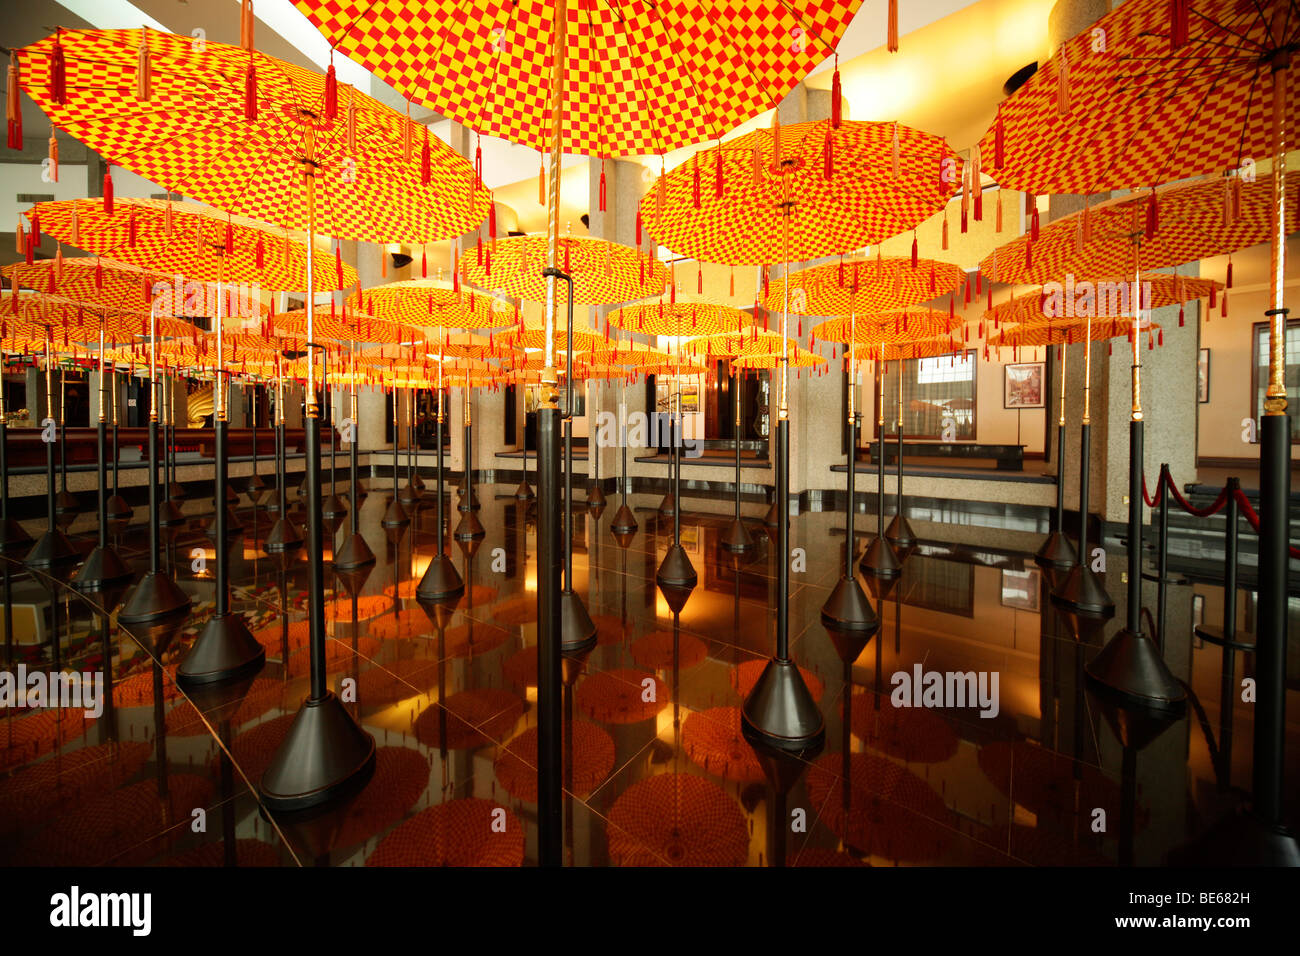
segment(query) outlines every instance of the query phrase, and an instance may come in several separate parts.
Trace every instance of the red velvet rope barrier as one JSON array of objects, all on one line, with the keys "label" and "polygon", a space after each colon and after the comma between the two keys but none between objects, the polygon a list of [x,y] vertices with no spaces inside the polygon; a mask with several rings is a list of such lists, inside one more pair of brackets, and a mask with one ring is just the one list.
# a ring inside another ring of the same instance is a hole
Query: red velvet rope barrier
[{"label": "red velvet rope barrier", "polygon": [[[1186,512],[1198,518],[1206,518],[1218,513],[1226,505],[1229,498],[1229,490],[1227,485],[1222,488],[1213,503],[1207,509],[1199,509],[1191,505],[1178,490],[1169,472],[1162,470],[1155,492],[1149,494],[1145,474],[1142,478],[1142,489],[1143,497],[1148,507],[1155,508],[1162,485],[1169,491],[1178,505]],[[1258,534],[1260,525],[1260,519],[1244,492],[1238,487],[1231,493],[1251,528]],[[1300,558],[1300,548],[1288,545],[1289,557]]]}]

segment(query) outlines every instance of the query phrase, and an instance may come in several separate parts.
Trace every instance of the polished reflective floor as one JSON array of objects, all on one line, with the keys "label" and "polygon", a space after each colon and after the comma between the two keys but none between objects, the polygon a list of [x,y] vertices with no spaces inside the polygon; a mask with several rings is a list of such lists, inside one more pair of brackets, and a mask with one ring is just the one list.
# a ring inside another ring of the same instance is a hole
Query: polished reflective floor
[{"label": "polished reflective floor", "polygon": [[[1214,583],[1171,582],[1167,593],[1165,655],[1190,692],[1185,714],[1152,719],[1092,693],[1082,668],[1123,621],[1122,553],[1109,554],[1108,588],[1121,608],[1110,622],[1089,622],[1053,610],[1049,579],[1029,559],[1040,538],[1023,530],[913,523],[921,543],[907,554],[898,581],[868,590],[882,626],[866,643],[827,632],[818,612],[843,569],[844,514],[808,513],[791,516],[791,648],[826,718],[826,743],[819,754],[780,766],[760,758],[740,734],[739,705],[775,646],[775,529],[764,528],[762,504],[744,505],[758,547],[737,557],[718,547],[731,512],[726,500],[683,500],[682,541],[700,579],[677,618],[653,579],[673,532],[656,496],[632,496],[639,532],[621,543],[608,530],[618,497],[600,513],[574,508],[574,583],[598,627],[598,643],[565,691],[565,854],[573,865],[963,865],[1151,865],[1203,834],[1247,797],[1251,773],[1252,705],[1240,699],[1253,657],[1194,639],[1193,619],[1218,622],[1225,595]],[[379,745],[374,777],[358,797],[310,820],[274,818],[258,804],[256,784],[307,692],[306,554],[273,560],[259,549],[273,517],[240,500],[244,536],[231,545],[233,603],[268,652],[264,669],[239,687],[190,698],[172,679],[178,661],[212,611],[214,554],[203,503],[188,504],[189,522],[167,545],[169,565],[196,605],[185,621],[130,633],[101,611],[102,595],[84,595],[6,561],[14,637],[6,670],[102,672],[111,686],[98,716],[71,709],[0,709],[0,863],[8,865],[527,865],[537,862],[536,545],[532,507],[503,485],[476,488],[486,537],[468,549],[448,537],[447,547],[468,586],[450,617],[435,621],[414,601],[414,588],[435,548],[432,484],[399,537],[380,527],[392,491],[375,479],[358,517],[378,561],[365,580],[339,581],[326,569],[327,679]],[[990,693],[984,701],[915,700],[925,706],[895,707],[897,683],[930,673],[973,673]],[[1286,766],[1300,767],[1300,654],[1291,649]],[[115,538],[134,567],[147,567],[147,534],[139,520]],[[1286,807],[1295,820],[1300,784],[1291,772]],[[858,553],[876,516],[857,515]],[[1243,631],[1251,625],[1251,594],[1238,598]],[[462,517],[448,489],[450,527]],[[1143,596],[1157,620],[1155,584]]]}]

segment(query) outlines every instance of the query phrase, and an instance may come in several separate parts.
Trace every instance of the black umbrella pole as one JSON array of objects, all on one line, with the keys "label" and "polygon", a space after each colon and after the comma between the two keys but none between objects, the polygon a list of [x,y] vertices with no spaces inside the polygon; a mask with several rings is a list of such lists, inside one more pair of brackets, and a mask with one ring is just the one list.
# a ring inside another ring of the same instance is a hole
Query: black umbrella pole
[{"label": "black umbrella pole", "polygon": [[320,700],[327,694],[323,570],[323,528],[321,508],[321,492],[320,417],[311,414],[306,420],[306,482],[307,492],[309,565],[308,594],[309,626],[311,653],[311,700]]},{"label": "black umbrella pole", "polygon": [[854,575],[853,561],[855,532],[854,525],[855,471],[856,462],[855,441],[855,422],[846,420],[846,427],[849,451],[848,456],[847,483],[845,564],[844,577],[851,579]]},{"label": "black umbrella pole", "polygon": [[1142,578],[1141,574],[1143,538],[1142,517],[1143,502],[1144,422],[1138,419],[1130,421],[1129,460],[1128,565],[1127,598],[1127,628],[1133,634],[1141,634]]},{"label": "black umbrella pole", "polygon": [[[358,472],[358,444],[355,438],[350,444],[349,452],[350,466],[350,482],[351,505],[350,526],[353,535],[358,534],[358,512],[359,508],[357,478]],[[354,420],[354,430],[356,425]]]},{"label": "black umbrella pole", "polygon": [[561,634],[560,608],[561,590],[560,518],[559,501],[560,479],[559,429],[560,413],[558,407],[542,407],[538,413],[537,481],[538,485],[537,528],[538,532],[539,658],[538,666],[539,786],[538,808],[539,820],[539,863],[554,866],[561,864],[563,812],[561,768],[562,759],[561,666],[560,650]]},{"label": "black umbrella pole", "polygon": [[1258,691],[1254,715],[1254,737],[1253,790],[1255,815],[1268,826],[1278,826],[1282,817],[1284,748],[1286,653],[1288,626],[1287,580],[1289,555],[1290,433],[1288,414],[1265,414],[1261,421],[1260,515],[1259,550],[1259,609],[1255,656],[1255,667]]},{"label": "black umbrella pole", "polygon": [[789,421],[785,418],[778,420],[776,431],[776,454],[777,462],[776,491],[778,507],[777,576],[778,606],[777,615],[777,643],[776,658],[780,661],[789,661],[789,637],[788,630],[789,604],[788,600],[790,567],[788,497],[789,467]]},{"label": "black umbrella pole", "polygon": [[150,573],[159,572],[160,550],[159,519],[159,499],[158,448],[159,441],[158,420],[152,416],[149,425],[149,471],[148,494],[150,519],[149,520],[149,543]]},{"label": "black umbrella pole", "polygon": [[1063,533],[1064,529],[1065,493],[1064,482],[1066,471],[1066,429],[1063,422],[1057,425],[1057,455],[1058,459],[1057,474],[1058,478],[1057,485],[1054,530]]},{"label": "black umbrella pole", "polygon": [[564,545],[563,588],[566,593],[572,590],[572,512],[571,508],[572,480],[572,426],[571,409],[565,409],[569,413],[563,421],[564,435],[564,458],[563,485],[564,490],[563,513],[563,533],[562,540]]},{"label": "black umbrella pole", "polygon": [[215,424],[215,536],[216,586],[215,615],[221,617],[229,613],[227,524],[228,510],[225,501],[225,491],[228,479],[227,451],[228,421],[219,417]]}]

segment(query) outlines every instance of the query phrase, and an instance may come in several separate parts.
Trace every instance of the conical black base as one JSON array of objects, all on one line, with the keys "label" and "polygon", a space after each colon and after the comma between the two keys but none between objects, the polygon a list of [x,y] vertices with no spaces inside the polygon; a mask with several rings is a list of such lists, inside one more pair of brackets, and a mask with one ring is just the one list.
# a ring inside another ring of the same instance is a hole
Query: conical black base
[{"label": "conical black base", "polygon": [[160,503],[158,515],[158,524],[162,527],[177,527],[186,524],[187,520],[177,505],[171,499]]},{"label": "conical black base", "polygon": [[901,573],[901,565],[893,548],[887,540],[877,536],[872,538],[870,543],[859,562],[859,568],[864,574],[876,577],[890,579],[898,577]]},{"label": "conical black base", "polygon": [[133,510],[121,495],[114,495],[109,497],[106,506],[107,514],[110,521],[115,522],[130,522],[134,516]]},{"label": "conical black base", "polygon": [[231,485],[227,484],[226,489],[226,500],[227,504],[233,506],[237,504],[239,499],[239,495]]},{"label": "conical black base", "polygon": [[531,500],[535,497],[535,493],[527,481],[522,481],[515,491],[515,498],[522,500]]},{"label": "conical black base", "polygon": [[779,527],[781,512],[775,499],[770,506],[763,519],[766,527],[773,528]]},{"label": "conical black base", "polygon": [[579,596],[574,591],[562,591],[560,608],[561,622],[561,653],[566,654],[579,654],[594,647],[597,641],[597,629]]},{"label": "conical black base", "polygon": [[178,504],[182,503],[187,500],[189,496],[183,485],[176,481],[168,482],[166,490],[168,500]]},{"label": "conical black base", "polygon": [[78,497],[65,490],[61,490],[56,494],[55,505],[55,513],[57,518],[74,518],[81,513],[81,506]]},{"label": "conical black base", "polygon": [[671,515],[675,509],[675,498],[670,492],[662,499],[658,509],[661,514]]},{"label": "conical black base", "polygon": [[1115,607],[1114,603],[1088,564],[1075,564],[1068,571],[1058,590],[1054,591],[1051,596],[1052,601],[1068,608],[1093,614],[1110,616],[1114,614]]},{"label": "conical black base", "polygon": [[634,534],[638,529],[638,525],[631,510],[626,504],[622,504],[612,517],[610,529],[613,534]]},{"label": "conical black base", "polygon": [[388,528],[404,527],[410,523],[410,518],[399,500],[394,499],[390,504],[381,520],[381,526]]},{"label": "conical black base", "polygon": [[730,523],[719,545],[724,549],[731,552],[744,552],[754,547],[754,541],[743,521],[735,517]]},{"label": "conical black base", "polygon": [[409,481],[399,490],[398,501],[404,505],[410,505],[418,503],[421,499],[423,490]]},{"label": "conical black base", "polygon": [[417,599],[423,601],[436,601],[460,595],[464,592],[463,579],[446,553],[437,553],[430,562],[416,589]]},{"label": "conical black base", "polygon": [[74,576],[71,583],[74,588],[88,592],[105,590],[126,583],[133,577],[134,573],[111,546],[96,546],[88,555],[84,563]]},{"label": "conical black base", "polygon": [[260,786],[263,803],[272,811],[296,811],[320,805],[355,793],[369,781],[374,769],[376,748],[374,738],[360,727],[333,693],[327,691],[321,699],[305,701],[262,777]]},{"label": "conical black base", "polygon": [[904,516],[896,514],[886,529],[886,537],[899,549],[905,549],[915,546],[917,540],[911,527]]},{"label": "conical black base", "polygon": [[0,551],[6,552],[19,550],[30,547],[33,541],[29,533],[14,518],[8,518],[0,522]]},{"label": "conical black base", "polygon": [[56,528],[44,532],[24,558],[24,564],[30,567],[41,569],[64,565],[78,557],[78,552],[66,535],[60,530]]},{"label": "conical black base", "polygon": [[119,622],[127,624],[142,624],[187,611],[191,605],[191,598],[165,572],[148,572],[127,596],[118,616]]},{"label": "conical black base", "polygon": [[1060,570],[1065,570],[1077,564],[1078,560],[1077,552],[1073,543],[1065,534],[1059,531],[1053,531],[1047,537],[1036,553],[1034,558],[1035,562],[1041,566],[1054,568]]},{"label": "conical black base", "polygon": [[[245,529],[243,524],[237,517],[233,509],[226,507],[226,542],[242,537]],[[216,521],[212,520],[204,534],[209,538],[216,539]]]},{"label": "conical black base", "polygon": [[1107,689],[1127,697],[1136,698],[1153,707],[1180,708],[1185,705],[1186,691],[1170,671],[1155,644],[1144,635],[1125,628],[1119,631],[1093,659],[1084,666],[1089,679]]},{"label": "conical black base", "polygon": [[824,744],[825,734],[824,718],[793,661],[771,659],[742,706],[741,721],[744,736],[753,743],[770,746],[789,752],[802,752],[819,748]]},{"label": "conical black base", "polygon": [[333,493],[324,498],[321,505],[321,512],[324,517],[329,518],[336,518],[345,517],[348,513],[347,507],[339,497]]},{"label": "conical black base", "polygon": [[606,503],[606,498],[599,485],[592,484],[589,489],[587,497],[587,506],[594,508],[603,507]]},{"label": "conical black base", "polygon": [[461,512],[470,512],[480,510],[481,506],[475,491],[467,497],[461,492],[457,506],[457,510]]},{"label": "conical black base", "polygon": [[844,630],[861,631],[873,634],[880,626],[879,618],[856,578],[842,576],[834,587],[830,596],[821,609],[821,617],[824,624],[828,627]]},{"label": "conical black base", "polygon": [[333,563],[336,568],[345,570],[363,567],[376,563],[376,557],[364,538],[358,533],[350,532],[334,555]]},{"label": "conical black base", "polygon": [[196,641],[190,648],[177,670],[177,678],[182,685],[200,685],[237,680],[257,672],[265,664],[265,649],[251,634],[242,616],[235,612],[210,618]]},{"label": "conical black base", "polygon": [[656,581],[660,586],[678,588],[692,588],[697,584],[698,576],[685,551],[679,543],[674,543],[669,548],[656,574]]},{"label": "conical black base", "polygon": [[301,548],[304,542],[303,531],[289,519],[281,517],[274,524],[263,545],[264,550],[270,553],[279,553],[293,551]]},{"label": "conical black base", "polygon": [[460,541],[474,540],[484,537],[486,533],[484,528],[472,509],[464,512],[453,533],[453,539]]}]

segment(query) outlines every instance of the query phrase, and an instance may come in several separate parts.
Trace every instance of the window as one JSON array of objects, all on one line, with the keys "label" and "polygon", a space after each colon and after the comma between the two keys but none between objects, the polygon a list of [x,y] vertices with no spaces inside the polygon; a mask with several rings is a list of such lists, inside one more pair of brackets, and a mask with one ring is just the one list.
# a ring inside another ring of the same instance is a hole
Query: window
[{"label": "window", "polygon": [[[891,435],[898,418],[898,371],[901,365],[903,377],[903,429],[905,438],[969,441],[976,439],[976,352],[968,349],[964,354],[887,363],[885,382],[885,435]],[[945,431],[945,423],[950,423],[951,427]]]},{"label": "window", "polygon": [[[1286,361],[1285,378],[1288,401],[1288,412],[1291,418],[1291,439],[1293,443],[1300,442],[1300,320],[1288,322],[1286,332]],[[1257,426],[1263,414],[1265,395],[1268,383],[1269,327],[1268,322],[1254,323],[1252,377],[1253,412]]]}]

